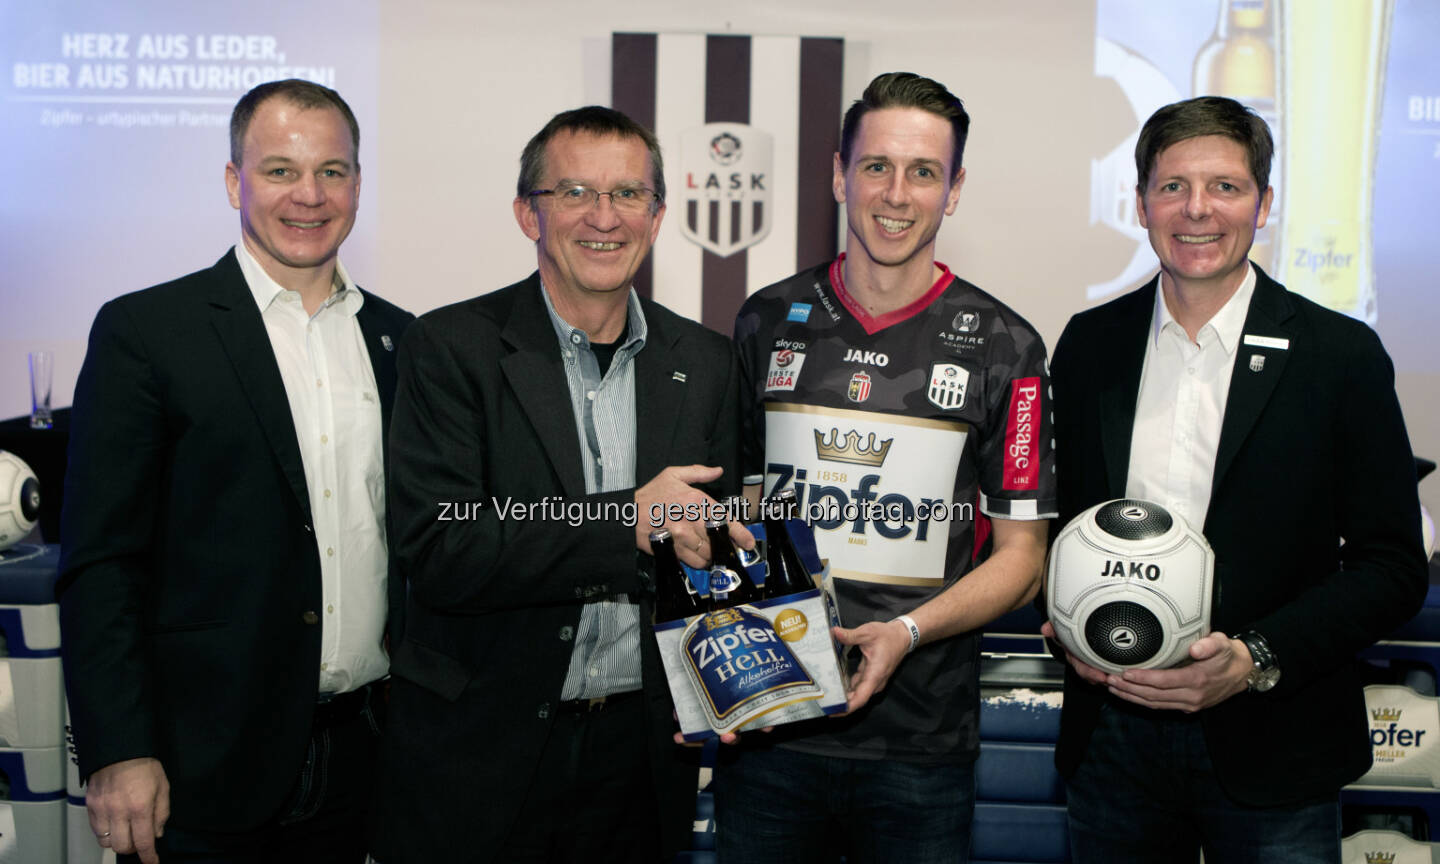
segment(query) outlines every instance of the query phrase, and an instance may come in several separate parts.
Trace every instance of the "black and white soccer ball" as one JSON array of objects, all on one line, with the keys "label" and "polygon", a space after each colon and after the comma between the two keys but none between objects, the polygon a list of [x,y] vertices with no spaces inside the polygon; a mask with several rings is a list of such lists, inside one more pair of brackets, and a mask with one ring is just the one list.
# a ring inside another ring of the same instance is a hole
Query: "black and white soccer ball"
[{"label": "black and white soccer ball", "polygon": [[7,549],[19,542],[31,532],[40,514],[40,494],[39,483],[34,473],[26,463],[11,452],[0,450],[0,551]]},{"label": "black and white soccer ball", "polygon": [[1152,502],[1129,498],[1107,501],[1082,512],[1059,532],[1051,551],[1046,584],[1047,610],[1058,639],[1070,652],[1089,665],[1113,673],[1140,668],[1168,668],[1187,659],[1189,646],[1209,632],[1215,557],[1204,537],[1179,516]]}]

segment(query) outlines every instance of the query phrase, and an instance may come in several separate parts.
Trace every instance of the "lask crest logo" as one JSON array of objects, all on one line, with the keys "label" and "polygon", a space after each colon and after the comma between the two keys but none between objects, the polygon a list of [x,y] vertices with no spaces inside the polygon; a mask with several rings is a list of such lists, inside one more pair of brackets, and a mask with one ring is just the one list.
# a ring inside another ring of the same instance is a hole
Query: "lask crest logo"
[{"label": "lask crest logo", "polygon": [[871,376],[864,372],[860,371],[851,376],[847,391],[847,397],[851,402],[862,403],[868,399],[872,388],[872,381]]},{"label": "lask crest logo", "polygon": [[970,372],[957,364],[934,363],[931,369],[927,395],[930,402],[942,410],[954,410],[962,408],[965,403]]},{"label": "lask crest logo", "polygon": [[767,132],[742,123],[710,123],[683,132],[680,137],[681,185],[679,203],[684,206],[680,220],[682,234],[693,243],[721,257],[727,257],[759,243],[769,235],[773,219],[771,176],[773,172],[773,137]]}]

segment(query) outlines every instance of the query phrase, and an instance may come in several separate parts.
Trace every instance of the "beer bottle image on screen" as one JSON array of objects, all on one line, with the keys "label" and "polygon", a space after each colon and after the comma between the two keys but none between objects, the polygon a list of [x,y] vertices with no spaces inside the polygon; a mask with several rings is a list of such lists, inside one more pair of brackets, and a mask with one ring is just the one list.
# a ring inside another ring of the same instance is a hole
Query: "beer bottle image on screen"
[{"label": "beer bottle image on screen", "polygon": [[706,529],[711,548],[712,562],[710,573],[710,610],[717,610],[755,602],[760,599],[760,593],[756,585],[751,579],[738,551],[730,539],[728,531],[728,521],[724,519],[706,521]]},{"label": "beer bottle image on screen", "polygon": [[655,562],[655,576],[657,597],[655,607],[655,622],[661,622],[682,619],[705,612],[704,605],[679,562],[671,533],[665,529],[659,529],[650,533],[649,538]]},{"label": "beer bottle image on screen", "polygon": [[767,598],[783,596],[809,590],[815,587],[812,579],[801,560],[788,532],[787,521],[795,516],[797,500],[796,493],[793,489],[786,489],[767,500],[762,508],[762,520],[765,527],[767,572],[762,594]]}]

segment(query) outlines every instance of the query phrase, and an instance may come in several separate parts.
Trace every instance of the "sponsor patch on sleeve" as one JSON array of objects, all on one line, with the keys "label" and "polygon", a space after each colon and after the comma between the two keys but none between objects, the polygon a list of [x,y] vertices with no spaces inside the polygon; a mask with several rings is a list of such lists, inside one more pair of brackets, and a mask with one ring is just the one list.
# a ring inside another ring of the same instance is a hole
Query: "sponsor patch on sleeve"
[{"label": "sponsor patch on sleeve", "polygon": [[1002,488],[1008,490],[1033,490],[1038,486],[1039,460],[1037,437],[1042,408],[1041,379],[1037,376],[1013,380],[1005,441]]},{"label": "sponsor patch on sleeve", "polygon": [[786,348],[772,352],[765,388],[766,392],[783,391],[793,391],[805,358],[805,353]]}]

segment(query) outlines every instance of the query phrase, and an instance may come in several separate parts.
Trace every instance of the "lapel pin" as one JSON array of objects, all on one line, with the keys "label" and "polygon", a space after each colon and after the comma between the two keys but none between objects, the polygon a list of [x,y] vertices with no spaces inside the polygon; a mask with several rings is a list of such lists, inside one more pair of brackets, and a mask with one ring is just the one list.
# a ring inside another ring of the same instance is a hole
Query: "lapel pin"
[{"label": "lapel pin", "polygon": [[394,351],[394,346],[391,337],[387,334],[382,334],[380,340],[383,347],[387,352]]},{"label": "lapel pin", "polygon": [[1249,360],[1249,369],[1253,372],[1259,372],[1264,369],[1265,361],[1265,356],[1258,354],[1252,354]]},{"label": "lapel pin", "polygon": [[683,383],[686,382],[687,378],[686,374],[677,370],[672,373],[672,380]]}]

